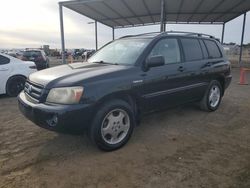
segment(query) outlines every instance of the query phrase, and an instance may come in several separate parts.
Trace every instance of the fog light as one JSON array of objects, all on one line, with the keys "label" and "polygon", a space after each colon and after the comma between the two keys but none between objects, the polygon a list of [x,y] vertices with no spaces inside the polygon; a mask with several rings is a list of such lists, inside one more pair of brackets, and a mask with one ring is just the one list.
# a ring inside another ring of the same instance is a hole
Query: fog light
[{"label": "fog light", "polygon": [[58,119],[57,115],[52,115],[54,116],[50,119],[46,121],[49,126],[54,127],[58,124]]}]

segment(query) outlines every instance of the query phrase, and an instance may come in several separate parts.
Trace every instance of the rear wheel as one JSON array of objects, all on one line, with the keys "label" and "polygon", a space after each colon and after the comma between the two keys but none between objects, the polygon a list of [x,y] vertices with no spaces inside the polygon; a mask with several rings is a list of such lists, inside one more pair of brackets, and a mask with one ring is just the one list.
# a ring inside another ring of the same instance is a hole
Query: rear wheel
[{"label": "rear wheel", "polygon": [[210,83],[210,84],[201,102],[200,101],[200,106],[202,110],[209,111],[213,111],[217,110],[221,102],[222,94],[222,89],[221,85],[218,81],[214,80]]},{"label": "rear wheel", "polygon": [[130,106],[125,102],[121,100],[113,100],[103,105],[96,115],[93,121],[92,125],[89,129],[89,135],[92,141],[101,149],[106,151],[110,151],[115,150],[121,147],[127,143],[133,131],[134,125],[134,115],[132,110]]},{"label": "rear wheel", "polygon": [[7,95],[12,96],[10,97],[14,97],[18,95],[24,88],[25,83],[26,79],[22,76],[13,76],[15,77],[11,77],[7,82],[6,87],[6,91]]}]

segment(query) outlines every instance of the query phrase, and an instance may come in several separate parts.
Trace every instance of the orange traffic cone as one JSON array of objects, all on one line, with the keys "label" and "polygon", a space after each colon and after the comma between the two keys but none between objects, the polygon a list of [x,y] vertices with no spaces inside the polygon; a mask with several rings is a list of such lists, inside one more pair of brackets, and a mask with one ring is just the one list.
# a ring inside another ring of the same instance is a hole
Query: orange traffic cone
[{"label": "orange traffic cone", "polygon": [[240,73],[240,80],[239,84],[242,85],[248,85],[246,78],[246,73],[244,68],[241,68]]}]

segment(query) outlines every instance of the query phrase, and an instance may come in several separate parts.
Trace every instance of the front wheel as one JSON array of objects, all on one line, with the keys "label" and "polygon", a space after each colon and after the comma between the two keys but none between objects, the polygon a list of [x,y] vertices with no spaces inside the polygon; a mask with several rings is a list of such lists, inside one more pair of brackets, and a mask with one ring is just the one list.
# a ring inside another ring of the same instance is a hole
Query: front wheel
[{"label": "front wheel", "polygon": [[220,83],[218,81],[214,80],[209,84],[209,86],[201,102],[200,101],[200,106],[202,110],[209,111],[213,111],[217,110],[221,102],[222,96],[222,87]]},{"label": "front wheel", "polygon": [[127,143],[133,131],[134,125],[134,115],[132,110],[129,104],[121,100],[113,100],[103,105],[97,113],[89,130],[89,135],[92,141],[101,149],[106,151],[110,151],[115,150],[121,147]]}]

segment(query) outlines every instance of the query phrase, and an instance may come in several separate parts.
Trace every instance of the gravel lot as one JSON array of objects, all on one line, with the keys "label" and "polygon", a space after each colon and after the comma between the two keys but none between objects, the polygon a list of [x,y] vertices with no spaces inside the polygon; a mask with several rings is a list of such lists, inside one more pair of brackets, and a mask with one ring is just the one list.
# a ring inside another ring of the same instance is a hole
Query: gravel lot
[{"label": "gravel lot", "polygon": [[148,116],[143,119],[141,125],[137,127],[131,139],[127,145],[118,151],[106,153],[98,150],[89,142],[86,135],[65,135],[47,131],[36,126],[21,115],[17,107],[17,99],[0,95],[0,187],[68,187],[111,188],[115,187],[172,188],[249,188],[250,184],[250,86],[241,86],[237,85],[239,77],[239,69],[233,69],[234,79],[224,98],[219,110],[213,113],[201,112],[194,104],[180,107]]}]

